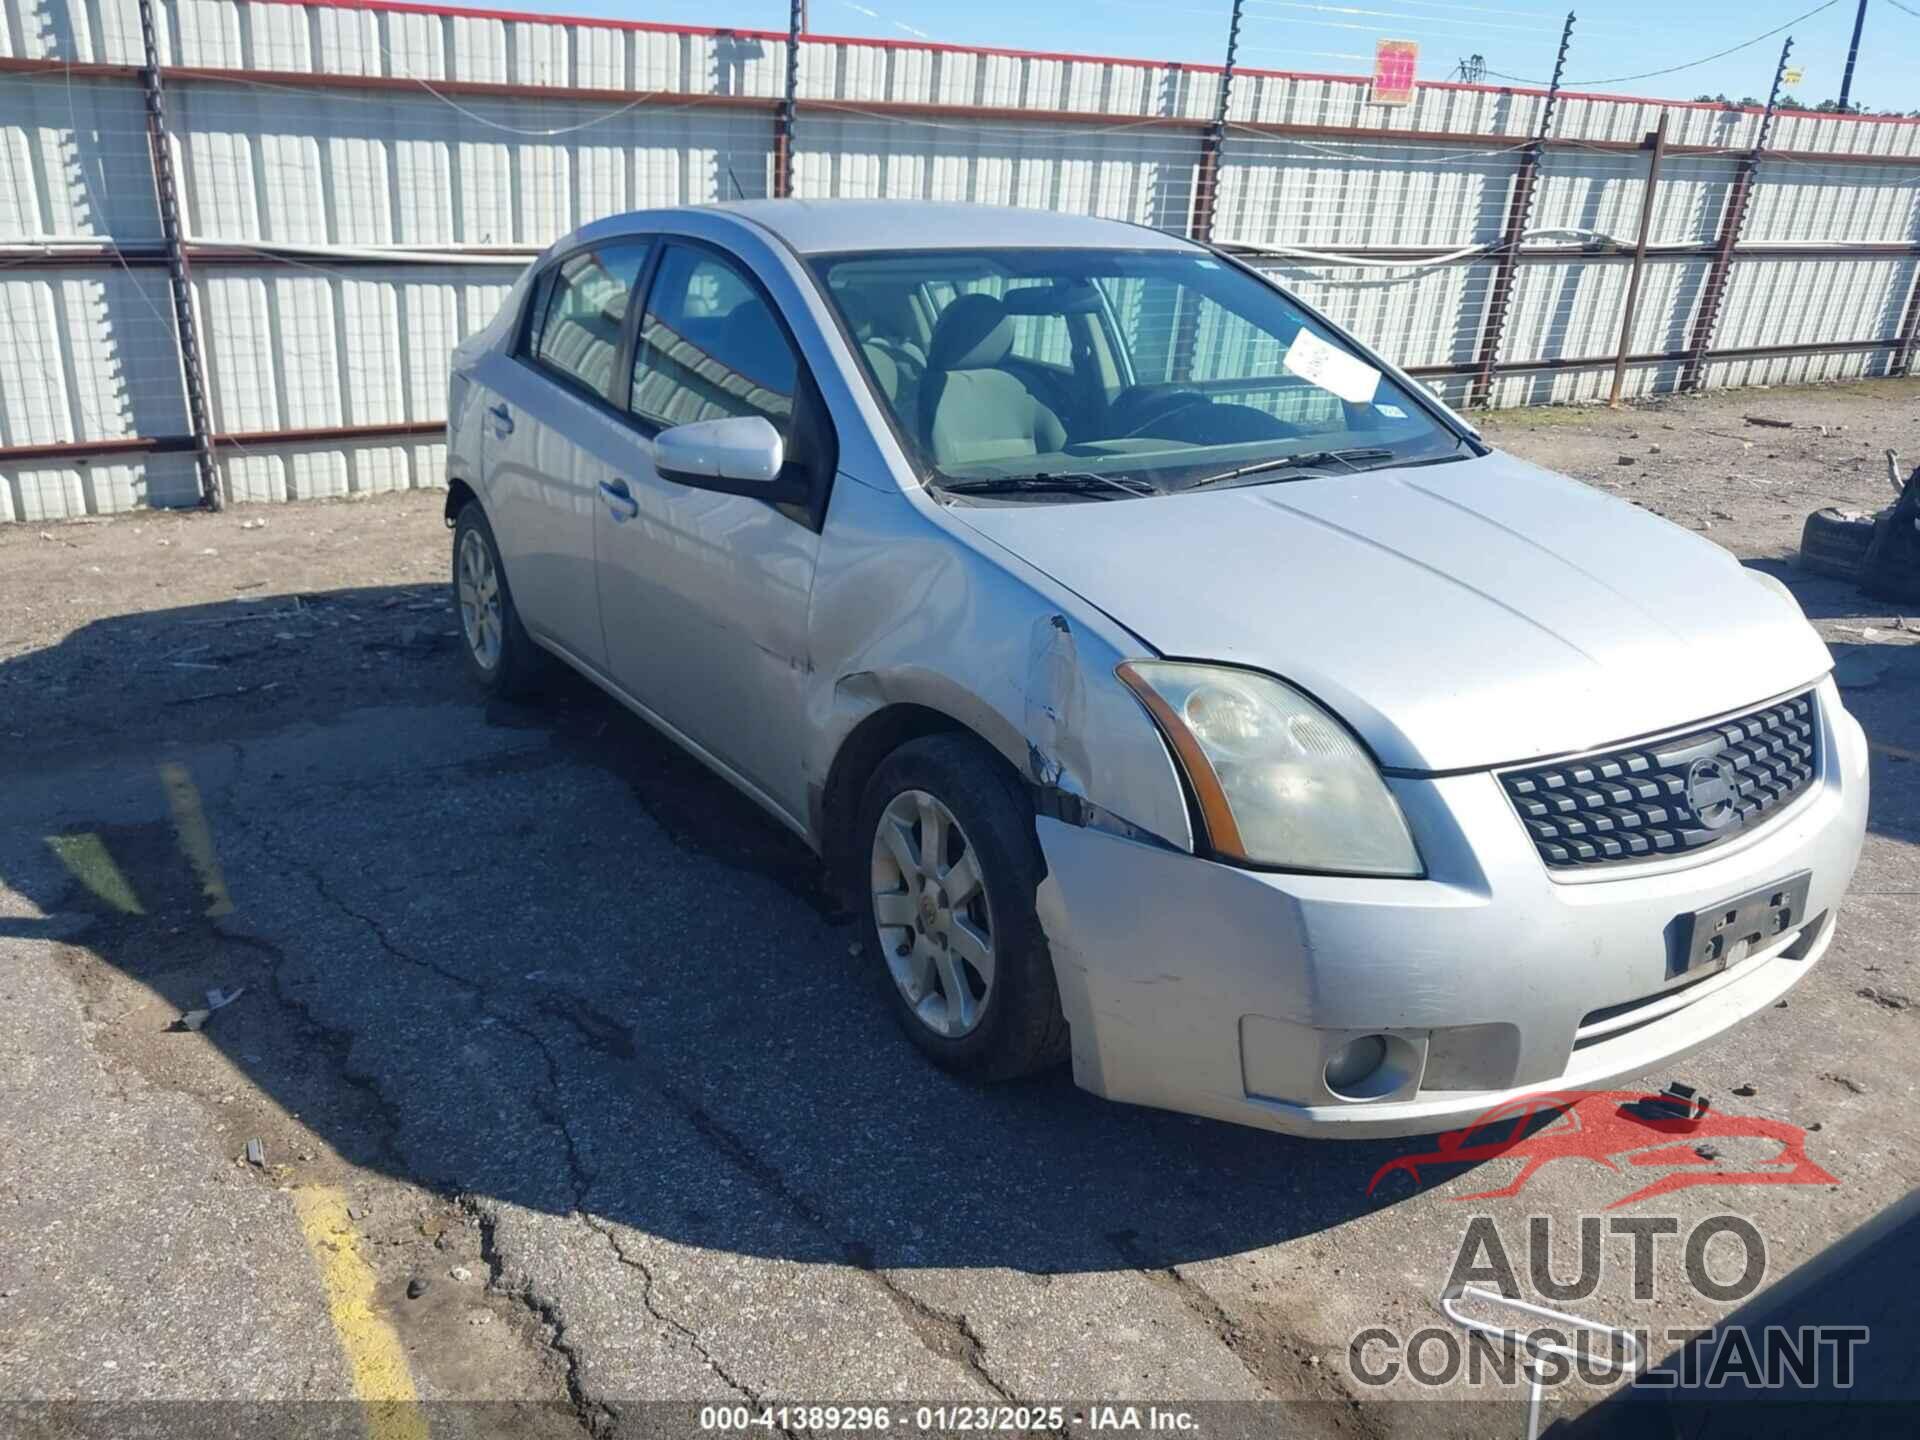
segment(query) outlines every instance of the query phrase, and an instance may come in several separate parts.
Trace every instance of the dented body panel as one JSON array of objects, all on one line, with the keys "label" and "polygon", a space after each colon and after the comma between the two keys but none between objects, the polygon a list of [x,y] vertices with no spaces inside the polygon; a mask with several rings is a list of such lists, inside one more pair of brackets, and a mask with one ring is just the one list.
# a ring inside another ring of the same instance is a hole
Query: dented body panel
[{"label": "dented body panel", "polygon": [[[489,513],[531,635],[702,759],[824,854],[847,838],[850,757],[893,716],[927,717],[988,743],[1027,784],[1047,872],[1036,904],[1069,1022],[1076,1081],[1098,1094],[1296,1133],[1424,1133],[1531,1086],[1594,1084],[1690,1048],[1780,995],[1823,954],[1862,840],[1867,793],[1864,739],[1826,674],[1826,652],[1779,587],[1756,582],[1713,545],[1592,491],[1493,453],[1458,464],[1109,503],[967,504],[924,485],[804,259],[811,250],[982,242],[1177,248],[1186,242],[1105,222],[949,207],[767,204],[614,216],[559,242],[538,265],[601,241],[683,236],[733,256],[776,305],[832,419],[838,462],[819,512],[662,479],[647,435],[571,396],[552,395],[513,350],[524,276],[504,312],[455,355],[448,468]],[[1382,768],[1425,867],[1420,879],[1289,873],[1216,861],[1183,765],[1118,668],[1163,657],[1256,669],[1299,687],[1351,729]],[[1548,872],[1494,771],[1708,721],[1818,686],[1818,783],[1761,828],[1709,850],[1582,876]],[[1674,919],[1801,871],[1811,872],[1806,910],[1776,942],[1707,979],[1669,974]],[[1377,1037],[1387,1057],[1369,1094],[1330,1089],[1330,1060],[1357,1037]],[[506,397],[554,438],[514,464],[490,415]],[[595,475],[633,488],[632,514],[610,515]],[[1717,644],[1743,657],[1736,667],[1699,663]]]},{"label": "dented body panel", "polygon": [[[1819,691],[1827,725],[1820,785],[1777,824],[1693,864],[1586,885],[1555,883],[1542,868],[1491,774],[1396,780],[1395,790],[1426,843],[1433,873],[1419,881],[1254,873],[1043,820],[1039,833],[1050,871],[1039,896],[1072,1033],[1076,1081],[1097,1094],[1293,1133],[1349,1137],[1429,1133],[1478,1116],[1510,1095],[1538,1089],[1596,1086],[1683,1054],[1782,996],[1824,955],[1862,844],[1868,790],[1866,741],[1828,681]],[[1803,926],[1710,979],[1671,978],[1666,930],[1673,918],[1806,869],[1813,875]],[[1330,1053],[1356,1035],[1385,1033],[1408,1049],[1404,1084],[1359,1104],[1329,1091],[1322,1070]],[[1640,1005],[1646,1021],[1607,1030],[1595,1013]],[[1460,844],[1432,843],[1451,831]]]}]

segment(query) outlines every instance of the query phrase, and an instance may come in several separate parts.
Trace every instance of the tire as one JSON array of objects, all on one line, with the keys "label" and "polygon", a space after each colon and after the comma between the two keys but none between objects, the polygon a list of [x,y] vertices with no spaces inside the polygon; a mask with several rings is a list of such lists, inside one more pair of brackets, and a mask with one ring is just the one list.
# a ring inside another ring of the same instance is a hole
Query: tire
[{"label": "tire", "polygon": [[[903,1029],[927,1056],[944,1069],[982,1080],[1008,1079],[1046,1068],[1066,1058],[1069,1040],[1048,947],[1035,911],[1035,892],[1044,873],[1030,799],[1001,757],[971,735],[940,734],[911,741],[890,754],[873,773],[862,795],[856,855],[865,948]],[[936,825],[947,836],[944,859],[915,871],[906,862],[920,862],[927,823],[903,829],[902,816],[928,814],[925,799],[946,812]],[[991,978],[973,963],[984,934]],[[956,977],[966,996],[956,1007],[951,990]],[[976,871],[980,881],[977,894],[963,895]]]},{"label": "tire", "polygon": [[[453,533],[451,586],[456,614],[459,619],[464,669],[477,685],[490,696],[520,698],[537,691],[548,670],[547,654],[534,643],[520,621],[494,534],[478,501],[470,501],[458,512]],[[488,604],[484,584],[475,598],[463,585],[463,558],[494,581],[493,604]],[[478,599],[470,608],[469,598]]]},{"label": "tire", "polygon": [[1828,507],[1813,512],[1806,519],[1800,544],[1800,567],[1808,572],[1849,581],[1857,580],[1874,534],[1874,517]]}]

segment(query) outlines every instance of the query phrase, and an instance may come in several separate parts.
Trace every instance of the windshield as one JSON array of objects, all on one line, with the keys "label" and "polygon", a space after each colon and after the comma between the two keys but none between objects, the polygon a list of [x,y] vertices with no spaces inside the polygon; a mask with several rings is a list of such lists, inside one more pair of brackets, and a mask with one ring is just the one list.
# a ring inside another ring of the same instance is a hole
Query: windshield
[{"label": "windshield", "polygon": [[1468,454],[1457,437],[1368,359],[1270,286],[1219,259],[1197,252],[1090,249],[992,249],[863,253],[823,257],[813,262],[904,445],[933,485],[1042,503],[1072,498],[1124,499],[1211,483],[1253,484],[1461,458]]}]

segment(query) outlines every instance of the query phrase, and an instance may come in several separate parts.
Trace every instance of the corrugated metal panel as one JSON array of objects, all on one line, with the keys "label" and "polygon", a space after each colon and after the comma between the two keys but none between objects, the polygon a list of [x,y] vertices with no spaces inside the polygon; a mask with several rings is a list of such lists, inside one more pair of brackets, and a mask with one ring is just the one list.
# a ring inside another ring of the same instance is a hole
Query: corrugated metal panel
[{"label": "corrugated metal panel", "polygon": [[1838,165],[1769,161],[1759,171],[1742,237],[1744,243],[1799,243],[1912,242],[1920,237],[1920,158],[1911,173]]},{"label": "corrugated metal panel", "polygon": [[97,460],[80,464],[72,461],[0,462],[0,522],[11,520],[26,522],[55,521],[79,516],[121,513],[147,507],[176,507],[197,504],[199,487],[191,455],[156,455],[133,461]]},{"label": "corrugated metal panel", "polygon": [[142,101],[137,88],[123,84],[72,82],[50,77],[9,75],[0,81],[0,243],[57,238],[113,238],[127,244],[156,241],[161,233],[154,197]]},{"label": "corrugated metal panel", "polygon": [[[1630,354],[1669,354],[1685,350],[1690,342],[1695,318],[1702,300],[1712,263],[1704,258],[1652,261],[1644,269],[1633,331],[1627,348]],[[1611,342],[1603,351],[1616,348]]]},{"label": "corrugated metal panel", "polygon": [[0,447],[178,434],[186,426],[164,273],[153,269],[130,271],[95,267],[0,273],[0,361]]},{"label": "corrugated metal panel", "polygon": [[571,100],[536,102],[466,97],[456,110],[434,96],[308,92],[289,94],[222,83],[176,86],[173,102],[182,155],[180,181],[190,234],[202,238],[337,244],[540,246],[590,220],[625,210],[767,194],[773,140],[771,117],[699,108],[625,107]]},{"label": "corrugated metal panel", "polygon": [[1715,338],[1715,348],[1734,349],[1770,345],[1794,345],[1895,338],[1915,271],[1914,260],[1889,258],[1870,260],[1738,260],[1732,268]]},{"label": "corrugated metal panel", "polygon": [[1758,385],[1796,385],[1885,376],[1888,372],[1890,351],[1876,350],[1712,362],[1703,369],[1705,382],[1710,389]]},{"label": "corrugated metal panel", "polygon": [[[815,114],[795,129],[794,194],[801,196],[913,198],[1033,207],[1162,225],[1182,222],[1189,211],[1192,178],[1191,147],[1185,147],[1181,165],[1159,160],[1159,146],[1144,146],[1134,132],[1057,125],[1028,130],[973,122],[922,123]],[[1168,162],[1179,152],[1167,149]]]},{"label": "corrugated metal panel", "polygon": [[445,486],[446,446],[435,439],[403,442],[376,441],[281,444],[268,449],[243,448],[222,451],[217,462],[229,494],[240,503],[340,497],[356,494]]},{"label": "corrugated metal panel", "polygon": [[814,41],[801,46],[800,99],[1010,107],[1061,113],[1199,117],[1209,114],[1218,83],[1203,74],[1177,67],[1091,59],[983,55],[934,46],[862,44],[856,41]]},{"label": "corrugated metal panel", "polygon": [[1630,268],[1624,264],[1597,261],[1573,261],[1562,263],[1538,263],[1521,266],[1516,273],[1500,358],[1504,363],[1564,358],[1585,358],[1612,353],[1617,347],[1619,319]]},{"label": "corrugated metal panel", "polygon": [[1436,152],[1433,147],[1388,143],[1252,140],[1230,139],[1220,169],[1214,233],[1219,240],[1331,250],[1373,247],[1452,248],[1490,242],[1500,237],[1518,157],[1511,149]]},{"label": "corrugated metal panel", "polygon": [[222,434],[444,420],[446,359],[455,345],[493,316],[511,284],[511,270],[397,265],[331,273],[280,268],[256,272],[203,266],[194,276],[198,303],[206,322],[206,362],[214,428]]},{"label": "corrugated metal panel", "polygon": [[1549,151],[1541,159],[1532,214],[1532,226],[1541,229],[1562,229],[1579,233],[1598,233],[1631,243],[1637,231],[1640,212],[1646,193],[1647,159],[1637,155]]},{"label": "corrugated metal panel", "polygon": [[[769,192],[774,133],[771,109],[660,105],[659,95],[778,97],[787,53],[779,35],[258,0],[163,0],[162,56],[177,65],[384,79],[379,88],[175,79],[169,90],[188,231],[201,242],[321,247],[534,247],[603,213]],[[1145,127],[1109,117],[1211,119],[1221,83],[1217,69],[868,41],[819,41],[803,45],[792,173],[797,194],[914,196],[1035,206],[1185,229],[1192,216],[1202,148],[1198,129]],[[1544,103],[1534,92],[1427,84],[1408,107],[1374,106],[1366,79],[1242,70],[1218,181],[1214,233],[1223,240],[1330,250],[1487,246],[1502,237],[1511,187]],[[326,426],[431,424],[441,414],[447,351],[492,312],[513,271],[498,265],[381,265],[314,252],[199,265],[196,281],[216,430],[246,433]],[[179,435],[185,428],[162,270],[68,266],[39,260],[0,284],[0,444]],[[131,83],[11,74],[0,88],[0,243],[159,240],[139,89]],[[1743,243],[1911,243],[1920,238],[1920,125],[1781,115],[1771,143],[1786,150],[1915,158],[1913,169],[1770,160],[1761,168]],[[1279,273],[1306,298],[1407,366],[1472,366],[1494,285],[1491,259],[1434,267],[1287,267]],[[1911,258],[1739,260],[1715,344],[1825,343],[1894,335],[1915,278]],[[1669,156],[1653,212],[1654,245],[1704,245],[1717,240],[1754,113],[1616,97],[1565,95],[1554,130],[1557,138],[1635,144],[1668,111],[1672,145],[1719,147],[1718,157]],[[1572,256],[1520,265],[1510,296],[1502,363],[1610,354],[1627,264]],[[441,481],[438,444],[411,438],[334,440],[220,454],[222,470],[240,498],[350,493]],[[82,465],[18,461],[0,477],[0,518],[42,518],[193,494],[191,457],[169,454]],[[1645,197],[1645,153],[1552,149],[1542,158],[1534,227],[1629,238]],[[141,64],[135,0],[0,0],[0,56]],[[1657,256],[1646,265],[1632,351],[1667,354],[1688,347],[1711,262]],[[1713,384],[1879,372],[1885,351],[1710,364]],[[1493,404],[1579,400],[1605,393],[1606,370],[1497,375]],[[897,103],[1006,108],[1049,118],[913,119],[856,110]],[[606,92],[605,98],[496,97],[436,89],[452,81]],[[1628,393],[1673,383],[1676,366],[1630,368]],[[1381,129],[1484,138],[1418,144],[1369,136]],[[1273,136],[1270,125],[1349,126],[1351,136]],[[1465,376],[1433,382],[1451,400],[1464,398]]]},{"label": "corrugated metal panel", "polygon": [[1863,120],[1792,113],[1778,115],[1770,142],[1773,147],[1785,150],[1920,157],[1920,120],[1879,117]]},{"label": "corrugated metal panel", "polygon": [[1343,126],[1366,130],[1387,129],[1529,137],[1537,130],[1541,98],[1530,94],[1446,86],[1425,86],[1417,90],[1411,106],[1373,105],[1370,81],[1350,78],[1288,75],[1254,71],[1236,77],[1230,118],[1243,121]]},{"label": "corrugated metal panel", "polygon": [[[1490,390],[1490,403],[1497,408],[1537,405],[1593,403],[1609,395],[1613,376],[1610,369],[1586,370],[1547,370],[1497,376]],[[1680,381],[1683,366],[1678,363],[1629,367],[1623,385],[1624,398],[1638,398],[1672,391]]]},{"label": "corrugated metal panel", "polygon": [[1415,271],[1400,269],[1339,269],[1262,265],[1282,284],[1399,365],[1410,368],[1465,364],[1471,361],[1493,274],[1492,263],[1479,262]]},{"label": "corrugated metal panel", "polygon": [[69,60],[81,63],[136,63],[141,51],[136,0],[6,0],[0,22],[0,55],[8,58]]},{"label": "corrugated metal panel", "polygon": [[1739,169],[1739,161],[1709,158],[1671,157],[1663,162],[1660,187],[1649,238],[1652,245],[1710,244],[1719,237],[1727,203]]}]

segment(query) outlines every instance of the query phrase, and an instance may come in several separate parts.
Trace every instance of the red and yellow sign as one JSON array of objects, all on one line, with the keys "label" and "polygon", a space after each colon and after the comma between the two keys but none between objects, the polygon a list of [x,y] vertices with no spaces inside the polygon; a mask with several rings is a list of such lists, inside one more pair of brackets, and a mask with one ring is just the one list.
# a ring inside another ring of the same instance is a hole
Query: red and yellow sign
[{"label": "red and yellow sign", "polygon": [[1377,42],[1371,97],[1373,103],[1387,105],[1406,105],[1412,101],[1418,50],[1417,42],[1384,39]]}]

